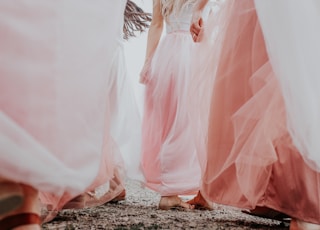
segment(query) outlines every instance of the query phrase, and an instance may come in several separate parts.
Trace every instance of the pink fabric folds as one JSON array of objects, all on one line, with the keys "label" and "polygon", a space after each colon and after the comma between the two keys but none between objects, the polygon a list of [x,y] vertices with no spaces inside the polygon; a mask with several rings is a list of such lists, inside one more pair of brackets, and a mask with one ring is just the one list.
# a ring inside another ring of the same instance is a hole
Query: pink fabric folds
[{"label": "pink fabric folds", "polygon": [[[200,53],[206,57],[208,66],[204,67],[192,81],[201,85],[203,81],[212,81],[214,85],[207,85],[207,89],[211,94],[210,100],[206,99],[202,100],[201,93],[198,97],[200,108],[205,107],[201,102],[210,103],[210,112],[203,115],[202,119],[208,119],[208,131],[201,135],[206,137],[206,146],[201,148],[206,150],[206,156],[200,156],[203,167],[202,191],[205,197],[215,202],[250,209],[260,206],[266,206],[308,222],[319,223],[320,215],[319,207],[320,203],[319,193],[320,183],[320,176],[305,163],[301,155],[292,143],[288,130],[286,120],[286,112],[281,89],[268,58],[263,36],[256,13],[254,2],[250,0],[243,1],[227,1],[221,8],[221,12],[209,22],[205,32],[207,37],[200,46]],[[210,33],[219,30],[215,38]],[[202,142],[197,145],[201,147]]]},{"label": "pink fabric folds", "polygon": [[189,118],[189,110],[187,97],[190,75],[190,67],[191,55],[194,47],[191,37],[187,31],[176,31],[166,35],[159,45],[153,57],[151,65],[151,74],[150,79],[146,86],[145,103],[142,134],[142,166],[146,181],[147,186],[164,196],[171,195],[193,194],[199,189],[200,175],[200,169],[195,146],[194,137],[191,127],[191,121]]},{"label": "pink fabric folds", "polygon": [[295,145],[299,150],[307,164],[315,170],[320,171],[320,144],[319,139],[320,121],[318,117],[320,116],[319,100],[320,96],[320,80],[319,82],[320,68],[318,62],[320,58],[320,46],[317,44],[320,39],[320,31],[318,30],[320,19],[320,1],[308,0],[302,2],[298,0],[291,1],[287,0],[283,0],[278,2],[262,1],[254,1],[256,6],[259,19],[264,35],[269,57],[282,89],[284,99],[287,113],[288,129]]}]

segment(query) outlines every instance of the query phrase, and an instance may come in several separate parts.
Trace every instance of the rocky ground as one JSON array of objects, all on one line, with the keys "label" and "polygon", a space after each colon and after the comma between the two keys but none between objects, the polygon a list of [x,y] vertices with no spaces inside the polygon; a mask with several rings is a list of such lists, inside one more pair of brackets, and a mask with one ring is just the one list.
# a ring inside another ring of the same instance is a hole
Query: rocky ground
[{"label": "rocky ground", "polygon": [[75,211],[67,210],[60,213],[55,220],[44,225],[42,229],[53,230],[74,230],[78,229],[89,230],[112,229],[119,230],[158,229],[212,229],[217,230],[238,229],[245,230],[250,229],[265,230],[269,229],[275,230],[288,229],[288,223],[250,216],[242,213],[240,210],[224,206],[216,205],[214,211],[202,211],[196,210],[190,211],[186,211],[178,209],[168,211],[164,211],[157,209],[157,205],[160,198],[159,195],[147,189],[141,188],[138,183],[131,181],[127,181],[126,185],[127,191],[127,200],[113,204],[106,204],[99,207]]}]

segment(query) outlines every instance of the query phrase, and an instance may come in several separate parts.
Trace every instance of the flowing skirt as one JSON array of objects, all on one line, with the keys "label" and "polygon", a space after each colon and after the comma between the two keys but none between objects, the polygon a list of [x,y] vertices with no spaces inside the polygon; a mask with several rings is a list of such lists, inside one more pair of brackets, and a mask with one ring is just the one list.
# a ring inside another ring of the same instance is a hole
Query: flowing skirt
[{"label": "flowing skirt", "polygon": [[[320,174],[308,165],[292,140],[287,124],[287,112],[284,102],[283,93],[266,50],[264,39],[253,1],[248,0],[244,1],[232,1],[226,2],[218,16],[208,23],[207,32],[219,28],[219,33],[210,47],[210,52],[202,50],[203,54],[208,54],[211,65],[201,77],[214,79],[213,89],[207,89],[212,92],[210,104],[209,123],[207,142],[207,155],[205,160],[202,183],[202,192],[205,197],[215,202],[245,208],[252,209],[258,206],[263,206],[271,208],[308,222],[319,223],[320,215],[319,207],[320,203],[319,191],[320,187]],[[209,50],[208,43],[204,42],[204,49]]]},{"label": "flowing skirt", "polygon": [[142,133],[142,166],[146,181],[146,185],[150,188],[160,193],[162,196],[175,195],[194,194],[199,188],[200,174],[200,168],[195,146],[194,138],[191,127],[192,127],[187,104],[188,102],[187,97],[190,74],[190,64],[193,47],[193,43],[191,37],[188,32],[179,32],[170,33],[166,35],[159,45],[152,59],[150,80],[146,86],[145,102]]},{"label": "flowing skirt", "polygon": [[[320,47],[318,44],[320,37],[320,33],[318,29],[320,20],[320,2],[309,0],[303,2],[296,0],[293,1],[283,0],[275,3],[260,1],[255,2],[259,18],[266,41],[270,60],[281,86],[286,106],[288,121],[288,128],[295,145],[303,156],[304,160],[315,170],[320,171],[320,144],[319,140],[320,132],[320,89],[320,68],[318,62],[320,58]],[[271,11],[274,17],[269,17]]]},{"label": "flowing skirt", "polygon": [[118,150],[118,154],[114,154],[122,158],[124,174],[131,179],[143,182],[144,178],[140,165],[141,159],[141,116],[139,113],[137,102],[135,98],[133,87],[127,73],[127,64],[125,60],[123,42],[125,41],[121,41],[113,61],[113,66],[109,78],[108,87],[109,97],[108,97],[110,116],[110,133],[111,137],[116,143]]},{"label": "flowing skirt", "polygon": [[58,206],[75,196],[91,188],[95,188],[111,178],[114,170],[114,163],[111,154],[112,143],[106,132],[110,127],[106,98],[108,98],[108,76],[112,59],[118,42],[119,30],[122,26],[125,1],[104,1],[100,0],[93,3],[79,0],[63,1],[32,1],[22,0],[18,2],[4,1],[0,3],[0,29],[1,33],[0,44],[0,147],[0,175],[6,179],[30,185],[42,192],[47,192],[59,197],[64,197],[65,201],[57,200],[53,205]]},{"label": "flowing skirt", "polygon": [[[114,56],[110,62],[110,71],[107,78],[106,87],[107,96],[106,101],[106,120],[105,141],[108,147],[106,151],[108,155],[107,161],[112,163],[114,170],[110,178],[112,179],[103,180],[106,171],[101,169],[95,181],[103,181],[103,184],[74,199],[62,208],[80,208],[96,206],[103,204],[112,200],[120,194],[124,189],[124,181],[126,177],[140,181],[144,181],[143,175],[140,166],[141,142],[141,121],[134,95],[133,89],[130,84],[130,79],[128,78],[126,64],[124,54],[123,39],[119,36],[117,46],[114,51]],[[48,207],[58,199],[65,201],[67,197],[57,197],[52,194],[45,194],[41,193],[41,199]]]}]

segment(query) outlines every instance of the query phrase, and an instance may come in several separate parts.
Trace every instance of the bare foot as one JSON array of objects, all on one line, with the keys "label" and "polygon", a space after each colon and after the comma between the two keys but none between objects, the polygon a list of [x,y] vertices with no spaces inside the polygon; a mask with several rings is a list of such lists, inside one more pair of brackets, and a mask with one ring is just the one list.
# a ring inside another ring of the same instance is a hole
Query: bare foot
[{"label": "bare foot", "polygon": [[197,195],[191,200],[187,201],[188,204],[193,205],[194,205],[195,209],[204,210],[213,210],[213,204],[208,202],[209,201],[206,201],[199,191]]},{"label": "bare foot", "polygon": [[290,223],[290,230],[320,230],[320,225],[316,224],[314,224],[298,220],[294,219],[292,219]]},{"label": "bare foot", "polygon": [[159,209],[163,210],[167,210],[178,207],[181,207],[185,209],[194,209],[194,206],[182,201],[178,196],[162,196],[159,203]]}]

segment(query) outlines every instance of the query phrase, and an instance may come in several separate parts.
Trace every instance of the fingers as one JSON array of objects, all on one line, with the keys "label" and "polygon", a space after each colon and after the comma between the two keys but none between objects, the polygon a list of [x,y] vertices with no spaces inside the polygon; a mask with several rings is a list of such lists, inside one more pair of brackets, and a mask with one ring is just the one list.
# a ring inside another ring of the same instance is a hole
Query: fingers
[{"label": "fingers", "polygon": [[148,76],[147,78],[146,74],[140,74],[140,76],[139,83],[143,84],[147,84],[148,80]]},{"label": "fingers", "polygon": [[199,33],[202,27],[200,23],[201,23],[201,20],[197,21],[197,22],[192,24],[193,28],[194,31],[198,33]]},{"label": "fingers", "polygon": [[200,31],[201,30],[196,29],[196,27],[192,24],[190,27],[190,31],[193,41],[196,42],[197,40],[198,35]]},{"label": "fingers", "polygon": [[200,23],[200,21],[196,23],[192,23],[190,27],[190,32],[196,34],[197,36],[200,32],[202,28],[199,23]]},{"label": "fingers", "polygon": [[198,42],[202,39],[199,39],[199,35],[203,33],[200,32],[203,30],[203,20],[200,16],[200,18],[196,20],[192,20],[192,23],[190,27],[190,31],[192,38],[194,42]]},{"label": "fingers", "polygon": [[183,201],[181,201],[179,205],[181,207],[187,209],[194,209],[195,207],[195,206],[190,204]]},{"label": "fingers", "polygon": [[204,34],[204,30],[202,29],[199,34],[198,33],[197,40],[194,42],[201,42],[203,40]]},{"label": "fingers", "polygon": [[199,19],[199,25],[201,31],[202,28],[204,23],[202,18]]},{"label": "fingers", "polygon": [[198,42],[197,41],[198,36],[194,33],[192,33],[192,38],[194,42]]},{"label": "fingers", "polygon": [[144,66],[140,74],[139,83],[143,84],[147,84],[148,82],[150,71],[150,63],[151,62],[147,61]]}]

